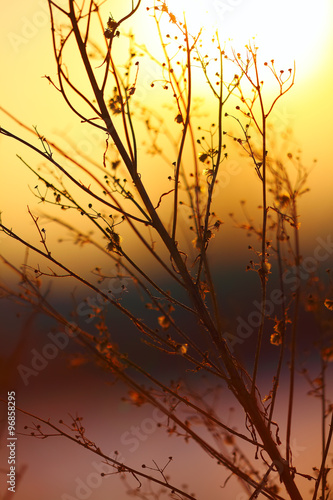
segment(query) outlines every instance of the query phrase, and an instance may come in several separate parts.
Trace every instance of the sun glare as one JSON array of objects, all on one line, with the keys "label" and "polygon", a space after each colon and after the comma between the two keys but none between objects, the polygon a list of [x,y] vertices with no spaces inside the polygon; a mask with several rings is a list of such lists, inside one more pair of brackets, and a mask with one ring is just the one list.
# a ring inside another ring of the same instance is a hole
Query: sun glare
[{"label": "sun glare", "polygon": [[230,41],[232,46],[241,51],[242,47],[255,37],[255,43],[259,46],[262,57],[268,60],[273,59],[284,65],[291,67],[295,61],[303,77],[309,69],[308,61],[311,61],[311,70],[313,70],[313,65],[319,62],[324,50],[324,45],[330,31],[331,7],[329,0],[323,0],[317,4],[309,0],[174,0],[168,0],[166,3],[179,20],[183,20],[185,16],[189,31],[193,34],[197,33],[202,26],[203,28],[204,50],[209,51],[209,45],[213,34],[218,29],[220,41]]}]

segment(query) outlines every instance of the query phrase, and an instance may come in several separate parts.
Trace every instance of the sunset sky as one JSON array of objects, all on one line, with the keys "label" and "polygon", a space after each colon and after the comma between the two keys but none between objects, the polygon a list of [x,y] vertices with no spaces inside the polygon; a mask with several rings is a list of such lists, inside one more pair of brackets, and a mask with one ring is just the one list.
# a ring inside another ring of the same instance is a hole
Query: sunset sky
[{"label": "sunset sky", "polygon": [[[295,86],[280,100],[271,119],[279,137],[283,129],[292,129],[291,148],[303,150],[303,163],[311,168],[313,159],[317,158],[317,164],[309,179],[310,193],[305,196],[301,206],[301,215],[305,233],[309,235],[314,230],[324,234],[327,219],[333,208],[331,195],[332,181],[331,146],[329,119],[333,110],[331,91],[333,78],[331,65],[333,46],[333,35],[330,29],[333,8],[329,0],[322,0],[318,5],[310,1],[281,2],[254,0],[250,1],[234,0],[203,2],[196,0],[186,14],[188,25],[197,28],[203,18],[205,22],[203,50],[210,51],[210,35],[217,27],[220,31],[220,40],[233,39],[229,43],[239,51],[254,36],[259,48],[259,58],[262,62],[274,58],[277,66],[286,70],[296,62]],[[0,82],[1,106],[29,126],[37,126],[39,131],[50,139],[59,140],[64,131],[67,137],[89,152],[94,132],[83,127],[67,108],[61,97],[43,76],[48,75],[55,76],[46,2],[38,1],[9,3],[1,16],[1,48],[2,67],[7,69]],[[15,155],[23,153],[23,148],[11,140],[1,137],[1,194],[3,217],[9,223],[27,225],[26,204],[32,207],[38,203],[26,186],[34,184],[34,178]],[[161,105],[164,95],[158,90],[150,88],[151,68],[141,63],[138,81],[137,95],[142,106]],[[248,189],[248,182],[237,176],[224,193],[225,205],[220,217],[225,218],[232,204],[238,205],[241,199],[251,200],[252,196]],[[138,43],[148,45],[156,34],[156,28],[145,8],[150,3],[144,2],[132,28],[137,37]],[[180,17],[186,8],[186,0],[170,2],[170,6]],[[111,12],[116,19],[120,9],[109,2],[104,5],[106,16]],[[1,114],[1,125],[15,131],[19,130],[9,118]],[[197,92],[198,97],[205,98],[206,86],[201,86]],[[153,171],[148,180],[153,183],[156,167]],[[209,107],[199,111],[209,111]],[[264,69],[261,77],[265,78]]]},{"label": "sunset sky", "polygon": [[[184,14],[190,31],[198,30],[204,22],[202,50],[210,55],[212,35],[219,29],[220,41],[240,52],[250,39],[258,45],[263,78],[266,82],[264,61],[274,59],[278,68],[289,69],[296,63],[295,83],[289,93],[280,100],[272,116],[273,131],[271,137],[280,156],[301,150],[304,164],[312,169],[308,182],[309,191],[300,202],[302,252],[311,256],[319,238],[327,239],[332,233],[333,197],[332,125],[333,105],[332,91],[333,85],[333,3],[329,0],[312,1],[308,0],[168,0],[169,9],[181,18]],[[60,95],[43,76],[55,76],[47,0],[17,0],[7,2],[0,16],[1,69],[0,88],[0,106],[29,127],[36,126],[42,135],[70,150],[72,145],[85,154],[94,156],[97,146],[100,159],[100,140],[93,130],[72,115]],[[105,442],[106,451],[119,450],[125,454],[129,451],[119,437],[131,428],[133,416],[131,407],[120,401],[121,391],[95,369],[80,368],[73,374],[64,370],[64,358],[60,357],[25,387],[21,379],[18,383],[21,393],[18,405],[47,418],[52,414],[60,418],[69,411],[79,411],[85,415],[96,440],[106,439],[102,429],[109,426],[110,432]],[[228,217],[230,211],[242,218],[239,200],[247,200],[251,214],[260,202],[260,187],[256,174],[241,161],[235,148],[230,146],[231,152],[217,197],[216,210],[225,223],[212,245],[212,258],[219,271],[226,273],[230,290],[237,290],[237,278],[245,270],[248,241]],[[91,472],[95,458],[77,452],[73,459],[73,470],[68,470],[67,459],[74,447],[68,444],[52,442],[50,459],[46,442],[32,443],[25,437],[20,442],[23,463],[31,463],[25,477],[26,490],[19,490],[14,500],[73,500],[77,478],[85,480]],[[36,214],[42,214],[45,208],[33,194],[36,179],[16,155],[36,166],[36,157],[11,139],[0,135],[0,209],[2,222],[27,238],[39,241],[26,205]],[[168,117],[173,115],[163,106],[167,99],[157,86],[149,86],[156,75],[146,59],[139,64],[136,98],[141,106],[154,109]],[[122,29],[134,32],[139,45],[145,44],[158,57],[159,52],[156,28],[146,8],[152,6],[153,1],[144,0],[137,16]],[[162,191],[168,189],[168,165],[146,155],[144,146],[139,144],[139,153],[143,163],[142,171],[156,203]],[[307,424],[300,423],[295,440],[302,466],[311,467],[310,459],[318,452],[315,447],[319,436],[305,446],[302,439],[312,418],[318,417],[320,406],[308,405],[300,397],[295,419],[307,413]],[[95,264],[88,248],[72,251],[65,232],[65,250],[56,244],[60,233],[55,229],[48,233],[49,240],[66,259],[66,263],[88,275]],[[9,309],[2,303],[0,309],[3,318],[0,339],[1,356],[9,356],[22,327],[15,315],[15,308]],[[216,120],[216,108],[207,93],[207,86],[199,79],[193,83],[199,105],[197,123],[207,126]],[[42,348],[42,334],[49,324],[37,321],[29,327],[29,341],[21,347],[24,359],[28,359],[32,348]],[[0,234],[0,253],[20,266],[24,258],[24,248]],[[117,20],[132,2],[108,0],[102,8],[106,24],[110,11]],[[154,456],[159,456],[161,445],[156,433],[141,448],[134,460],[144,460],[146,450],[153,450]],[[32,137],[0,110],[0,126],[28,139]],[[55,283],[55,294],[62,308],[70,308],[62,290],[72,290],[73,283]],[[109,500],[109,486],[94,487],[89,499],[96,500]],[[205,477],[204,463],[197,480],[198,498],[204,498],[207,492],[199,478]],[[150,269],[141,249],[125,238],[125,242]],[[124,55],[128,45],[123,32],[114,43],[120,44],[119,53]],[[244,287],[237,296],[228,298],[237,308],[248,290]],[[269,102],[277,91],[267,83],[265,96]],[[197,465],[193,453],[185,454],[183,460],[189,460],[194,471]],[[10,283],[15,281],[1,265],[1,277]],[[140,409],[139,423],[151,416],[148,410]],[[209,498],[219,498],[221,489],[218,485]],[[229,494],[238,494],[237,500],[244,500],[238,487]],[[299,391],[305,393],[308,388],[304,382],[300,382]],[[214,471],[215,484],[219,485],[219,468]],[[102,416],[96,429],[96,407]],[[170,441],[163,440],[163,451],[168,448]],[[242,425],[242,417],[235,417],[237,424]],[[332,254],[325,266],[332,266]],[[171,471],[177,476],[177,463]],[[241,263],[233,275],[240,255]],[[308,491],[308,486],[304,480],[303,491]],[[87,392],[93,395],[92,399],[86,400]],[[139,125],[139,138],[144,133]],[[48,473],[42,468],[48,463]]]}]

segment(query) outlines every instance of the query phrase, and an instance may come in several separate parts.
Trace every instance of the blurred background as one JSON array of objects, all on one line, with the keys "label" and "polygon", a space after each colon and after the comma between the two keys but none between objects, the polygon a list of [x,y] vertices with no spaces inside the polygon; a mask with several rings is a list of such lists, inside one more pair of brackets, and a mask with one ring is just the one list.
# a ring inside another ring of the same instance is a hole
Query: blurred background
[{"label": "blurred background", "polygon": [[[278,68],[289,69],[296,62],[295,86],[279,102],[272,116],[271,142],[276,155],[284,156],[302,150],[302,161],[311,171],[307,185],[311,190],[300,199],[302,256],[312,256],[316,248],[332,239],[333,187],[331,142],[333,33],[331,27],[333,5],[329,0],[319,2],[274,0],[169,1],[170,9],[179,17],[185,12],[190,32],[204,25],[202,50],[210,54],[210,41],[216,27],[220,32],[220,40],[241,51],[250,38],[255,37],[261,62],[274,59]],[[6,398],[7,391],[15,390],[17,406],[47,419],[70,421],[68,414],[82,416],[90,439],[111,455],[116,451],[136,467],[156,461],[162,467],[172,455],[167,471],[178,485],[188,483],[199,498],[246,498],[240,485],[235,481],[222,488],[227,475],[192,445],[177,441],[176,437],[165,437],[151,408],[144,406],[138,408],[123,400],[126,389],[97,366],[82,360],[80,349],[73,341],[64,349],[53,350],[56,356],[31,374],[24,371],[52,341],[49,334],[58,332],[53,322],[15,304],[0,299],[1,397]],[[56,79],[47,2],[17,0],[6,4],[0,19],[1,55],[2,76],[0,80],[0,126],[31,141],[29,132],[21,129],[8,113],[29,127],[36,126],[39,132],[68,151],[81,155],[102,157],[105,138],[75,117],[45,75]],[[222,308],[236,317],[247,318],[253,308],[253,300],[261,297],[256,274],[243,272],[250,258],[247,247],[250,241],[227,215],[232,211],[240,222],[244,219],[240,200],[246,200],[249,213],[257,218],[260,195],[260,187],[255,173],[231,145],[229,159],[222,174],[215,210],[225,223],[213,242],[210,256],[215,267]],[[95,499],[103,500],[107,498],[126,499],[125,486],[113,475],[101,479],[98,474],[103,466],[99,458],[56,436],[42,441],[19,434],[17,444],[17,465],[23,476],[18,482],[16,500],[47,498],[51,500]],[[39,241],[26,205],[37,215],[51,212],[35,195],[36,178],[18,157],[37,168],[41,161],[23,146],[0,135],[0,210],[3,223],[34,243]],[[302,376],[298,376],[295,410],[295,440],[292,444],[295,462],[304,472],[319,464],[319,434],[320,402],[305,395],[310,388]],[[65,230],[53,226],[48,231],[48,241],[68,266],[89,277],[97,261],[114,278],[115,271],[107,258],[86,247],[74,246]],[[151,82],[157,78],[150,60],[144,57],[140,63],[136,94],[138,122],[142,110],[148,108],[159,109],[167,121],[174,127],[173,114],[167,109],[168,99],[157,84],[151,89]],[[139,153],[145,164],[144,175],[153,197],[159,199],[161,187],[168,186],[167,176],[171,174],[172,153],[168,165],[147,154],[140,131]],[[138,45],[153,47],[158,57],[156,26],[147,8],[153,3],[144,1],[136,17],[122,29],[134,32]],[[301,317],[300,327],[303,349],[297,367],[309,366],[312,378],[318,375],[320,359],[313,347],[316,326],[310,314]],[[68,299],[75,286],[70,280],[53,283],[52,298],[64,315],[70,315],[73,307],[87,297],[94,298],[90,291],[74,290],[75,301]],[[199,80],[195,82],[196,100],[196,123],[205,130],[216,118],[213,100],[209,98],[206,85]],[[108,309],[107,319],[114,329],[125,333],[120,340],[122,347],[135,355],[145,355],[136,339],[134,329],[128,321]],[[234,410],[232,397],[223,391],[216,410],[240,430],[244,427],[243,415]],[[0,233],[0,253],[18,266],[25,260],[25,249]],[[146,358],[147,369],[168,379],[177,377],[179,367],[176,360],[162,366],[158,354]],[[265,345],[265,354],[260,375],[263,394],[270,384],[275,370]],[[118,20],[132,3],[110,1],[103,4],[102,13],[106,22],[110,13]],[[1,474],[5,477],[7,451],[5,447],[6,419],[4,414],[1,423]],[[141,305],[133,288],[127,283],[126,303],[140,310]],[[1,279],[10,286],[15,286],[17,276],[1,265]],[[119,58],[126,60],[128,40],[122,32],[118,42]],[[332,252],[328,252],[319,273],[326,280],[324,270],[332,266]],[[17,413],[18,430],[31,423],[31,418]],[[158,273],[146,259],[137,246],[138,257],[146,268]],[[285,403],[282,389],[278,415],[284,423]],[[188,381],[197,389],[205,389],[207,380],[194,381],[190,376]],[[311,485],[302,478],[300,484],[305,497]],[[254,348],[245,342],[243,359]],[[66,221],[80,224],[79,219],[66,214]],[[1,481],[1,496],[6,499],[6,485]],[[31,254],[28,261],[34,266],[39,260]],[[274,95],[274,88],[268,86],[267,99]],[[130,487],[137,488],[136,480],[129,478]],[[81,70],[73,59],[73,70]],[[68,2],[59,2],[65,8]]]}]

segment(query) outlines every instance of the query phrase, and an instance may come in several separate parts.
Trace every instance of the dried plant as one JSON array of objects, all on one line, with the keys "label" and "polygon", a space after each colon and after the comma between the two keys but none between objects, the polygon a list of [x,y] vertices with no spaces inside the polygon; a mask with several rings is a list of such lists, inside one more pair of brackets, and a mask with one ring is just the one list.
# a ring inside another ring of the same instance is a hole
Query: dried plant
[{"label": "dried plant", "polygon": [[[73,149],[71,155],[36,129],[32,130],[11,117],[34,136],[29,141],[1,127],[1,135],[24,145],[44,162],[41,169],[21,158],[37,179],[34,194],[40,202],[64,213],[75,212],[82,215],[81,225],[77,226],[54,214],[48,218],[71,234],[78,253],[82,245],[91,245],[111,261],[116,272],[113,276],[120,284],[116,291],[99,287],[110,277],[97,262],[90,276],[80,275],[57,258],[39,216],[27,209],[40,243],[34,245],[6,224],[6,212],[2,216],[0,227],[3,235],[17,241],[40,258],[40,265],[30,265],[28,259],[20,269],[3,257],[3,262],[20,279],[20,291],[2,285],[2,295],[32,307],[55,319],[63,328],[65,334],[79,342],[94,361],[129,387],[129,400],[136,406],[150,404],[166,416],[165,432],[197,443],[202,451],[240,480],[250,499],[259,497],[301,499],[297,480],[300,475],[314,482],[313,498],[328,498],[328,455],[333,426],[327,433],[326,420],[332,409],[325,395],[325,372],[332,355],[331,333],[321,344],[322,360],[321,384],[314,389],[322,401],[322,459],[316,479],[307,471],[297,470],[292,461],[291,444],[299,310],[302,305],[301,252],[299,238],[298,198],[306,191],[307,171],[299,159],[288,153],[282,159],[271,154],[269,124],[274,108],[294,84],[295,68],[278,71],[273,60],[261,67],[258,60],[259,48],[251,41],[243,53],[222,46],[217,32],[212,41],[212,56],[202,55],[201,32],[193,35],[188,32],[186,19],[177,19],[165,1],[158,0],[146,12],[155,20],[163,60],[157,58],[149,47],[137,45],[133,36],[124,33],[126,22],[137,14],[141,1],[131,3],[128,14],[118,20],[103,16],[101,6],[94,1],[80,3],[69,0],[67,10],[53,0],[48,0],[57,80],[45,76],[80,121],[99,131],[102,147],[91,160]],[[239,225],[258,237],[260,248],[249,247],[255,256],[247,268],[258,275],[261,292],[260,323],[256,332],[256,349],[251,373],[235,349],[238,335],[226,333],[228,318],[219,301],[208,251],[223,223],[213,209],[221,171],[232,155],[238,154],[232,144],[238,146],[255,171],[262,192],[260,201],[261,221],[255,222],[246,214],[247,222]],[[80,416],[72,417],[69,423],[34,416],[22,409],[34,420],[25,433],[41,439],[56,435],[64,436],[102,458],[110,468],[110,474],[119,474],[126,484],[128,475],[134,477],[140,487],[130,493],[140,498],[162,498],[166,491],[173,498],[195,498],[186,488],[175,486],[164,472],[172,456],[163,464],[143,465],[144,471],[132,468],[116,456],[105,455],[99,446],[88,439]],[[116,336],[104,316],[105,304],[110,304],[130,320],[149,352],[158,351],[165,363],[176,356],[184,370],[184,380],[178,383],[166,383],[118,348]],[[89,318],[95,328],[94,335],[76,316],[68,320],[43,293],[43,282],[68,276],[96,295],[98,302],[91,306]],[[244,416],[244,430],[239,431],[229,424],[205,395],[187,387],[185,381],[188,369],[199,377],[203,372],[208,375],[210,396],[221,385],[233,395]],[[135,100],[142,72],[140,58],[155,65],[155,75],[150,84],[169,99],[168,113],[174,117],[170,124],[157,110],[151,110]],[[213,124],[197,127],[194,67],[198,67],[215,103]],[[289,344],[291,346],[285,447],[281,446],[278,423],[274,420],[279,385]],[[263,338],[268,336],[276,351],[276,371],[269,394],[263,400],[258,377]],[[145,160],[139,149],[139,136],[145,128],[147,153],[152,155],[157,169],[164,163],[169,167],[168,189],[150,188],[145,173]],[[268,313],[268,287],[273,264],[279,277],[279,307]],[[144,298],[149,315],[133,312],[123,299],[129,286]],[[66,55],[74,40],[78,59],[83,65],[89,88],[71,70],[72,59],[66,64]],[[145,250],[148,259],[160,268],[162,279],[141,261],[129,239],[129,230]],[[278,90],[271,101],[265,96],[264,71],[272,75]],[[290,269],[295,269],[295,290],[288,289],[282,276]],[[129,57],[118,49],[125,42],[129,44]],[[327,295],[320,303],[332,310],[332,302]],[[266,472],[258,474],[255,459],[260,460]],[[233,76],[229,82],[225,80],[226,66]],[[292,164],[296,177],[294,181],[290,172]],[[201,433],[203,427],[213,439]],[[178,322],[180,314],[187,320]],[[154,482],[160,490],[151,489]]]}]

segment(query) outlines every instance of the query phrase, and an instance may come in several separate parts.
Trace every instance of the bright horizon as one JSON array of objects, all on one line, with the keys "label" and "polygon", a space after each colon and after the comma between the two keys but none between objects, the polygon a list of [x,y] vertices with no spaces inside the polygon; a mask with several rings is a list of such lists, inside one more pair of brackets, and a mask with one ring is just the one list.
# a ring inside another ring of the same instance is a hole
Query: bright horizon
[{"label": "bright horizon", "polygon": [[[293,130],[292,147],[302,149],[304,163],[310,167],[315,157],[318,161],[309,179],[311,191],[303,198],[301,214],[308,241],[314,228],[325,231],[326,217],[333,209],[332,199],[330,195],[332,185],[330,139],[329,127],[325,126],[333,108],[331,96],[332,71],[327,61],[331,60],[332,35],[329,30],[330,9],[327,0],[316,6],[308,2],[287,2],[283,4],[271,1],[264,7],[261,0],[254,0],[250,5],[237,0],[222,2],[211,2],[214,9],[220,7],[221,17],[215,16],[215,25],[220,21],[227,25],[229,30],[238,30],[233,42],[242,48],[249,35],[256,34],[259,48],[258,58],[263,62],[265,53],[282,60],[284,69],[292,67],[294,57],[296,64],[295,85],[277,105],[272,121],[279,124],[278,135],[284,127]],[[22,1],[19,9],[11,2],[0,20],[3,67],[7,67],[6,79],[1,79],[0,88],[2,99],[0,105],[29,126],[37,126],[39,131],[50,139],[57,141],[62,130],[78,145],[91,151],[90,134],[75,120],[57,92],[42,76],[55,74],[46,5],[41,0],[28,3]],[[28,220],[26,204],[38,210],[44,210],[27,188],[27,184],[33,187],[34,178],[17,158],[16,152],[29,159],[27,152],[12,141],[1,138],[2,180],[1,193],[3,216],[10,224],[23,222],[22,228],[27,227]],[[148,43],[154,35],[154,25],[143,4],[139,15],[140,23],[132,29],[138,32],[138,43]],[[246,199],[252,204],[252,196],[246,188],[247,184],[238,183],[238,176],[234,186],[225,192],[225,205],[239,206],[239,200]],[[145,65],[141,64],[138,80],[138,94],[143,84],[144,106],[157,105],[155,94],[148,86],[153,77],[145,74]],[[197,1],[194,8],[187,13],[188,23],[199,23],[198,7],[204,3],[207,10],[211,3]],[[0,118],[1,125],[15,131],[17,127],[10,119],[1,113]],[[274,23],[268,24],[269,6],[274,7]],[[187,6],[185,1],[173,3],[180,13]],[[248,18],[245,25],[239,23],[245,8]],[[155,159],[148,158],[146,162],[155,171]],[[318,198],[322,201],[316,208],[316,221],[312,209]],[[144,22],[149,22],[149,34],[145,33]],[[13,167],[17,172],[17,177],[11,175]],[[204,97],[206,87],[202,87],[202,97]],[[142,147],[138,151],[142,156]],[[105,5],[105,12],[109,12]]]},{"label": "bright horizon", "polygon": [[[173,235],[175,164],[183,123],[176,107],[168,106],[173,94],[148,55],[139,55],[149,43],[158,62],[162,51],[150,9],[155,0],[144,0],[137,17],[123,26],[114,41],[121,70],[125,65],[131,38],[125,35],[132,30],[139,45],[130,74],[136,91],[131,98],[137,142],[139,175],[128,178],[124,165],[112,170],[113,151],[105,131],[90,126],[88,118],[84,123],[69,110],[61,95],[44,77],[49,75],[57,82],[46,0],[18,0],[7,4],[0,19],[1,61],[4,75],[0,80],[0,125],[40,147],[40,142],[11,118],[2,109],[79,159],[78,166],[63,158],[64,165],[77,181],[103,197],[114,187],[124,186],[137,195],[140,177],[156,211],[173,241],[168,248],[144,211],[119,189],[122,208],[141,219],[136,226],[147,241],[146,247],[118,211],[93,200],[90,194],[58,178],[58,187],[67,188],[80,207],[68,208],[65,192],[57,193],[29,170],[24,161],[48,179],[45,162],[18,142],[0,134],[0,222],[37,247],[46,251],[82,278],[77,280],[51,262],[0,232],[1,253],[19,267],[27,262],[31,266],[27,273],[37,279],[41,268],[41,291],[32,310],[21,307],[22,295],[13,305],[1,300],[2,331],[0,335],[1,388],[11,383],[17,392],[17,406],[59,423],[58,419],[77,411],[87,426],[87,437],[101,446],[101,450],[117,457],[119,452],[138,470],[151,459],[161,460],[176,453],[170,468],[180,486],[194,477],[199,499],[227,497],[247,500],[250,495],[233,479],[222,489],[229,472],[207,454],[197,460],[196,447],[178,442],[172,430],[161,438],[161,431],[138,388],[143,379],[165,391],[155,397],[173,412],[178,408],[162,386],[183,376],[191,388],[208,395],[207,412],[219,382],[224,391],[216,409],[220,421],[265,441],[250,420],[252,406],[258,406],[257,421],[277,439],[276,418],[284,449],[288,432],[288,397],[292,336],[297,330],[294,406],[290,465],[310,474],[320,462],[322,424],[328,428],[328,420],[321,419],[322,401],[318,397],[325,350],[332,338],[329,320],[332,284],[325,270],[333,265],[333,181],[330,120],[333,115],[333,33],[331,29],[333,6],[329,0],[322,0],[318,6],[308,0],[167,0],[171,12],[181,18],[183,11],[193,34],[204,22],[200,51],[212,60],[216,53],[215,29],[221,28],[219,39],[243,55],[245,43],[257,44],[264,99],[271,103],[277,91],[269,68],[263,63],[274,58],[277,72],[296,66],[295,84],[278,102],[269,120],[267,161],[288,161],[288,175],[294,179],[300,171],[292,164],[298,153],[311,173],[306,185],[311,191],[301,196],[297,207],[300,218],[300,253],[294,225],[291,189],[283,202],[276,173],[275,186],[266,184],[270,207],[266,240],[261,247],[262,208],[261,143],[256,158],[257,171],[232,136],[239,114],[232,96],[222,127],[226,137],[228,157],[221,165],[207,222],[207,242],[210,270],[202,256],[205,244],[199,230],[206,214],[199,196],[208,192],[210,163],[200,162],[200,151],[216,148],[216,98],[193,60],[193,153],[188,132],[182,166],[188,167],[187,188],[181,185],[177,229]],[[34,441],[19,435],[18,465],[30,464],[19,487],[16,500],[92,500],[125,499],[125,493],[114,476],[101,479],[94,464],[102,459],[61,438]],[[210,436],[215,447],[241,465],[242,457],[224,430]],[[273,418],[266,428],[281,344],[286,349]],[[255,350],[259,333],[263,334],[257,377],[258,392],[251,392],[258,404],[242,398],[256,373]],[[117,20],[131,1],[107,0],[102,9],[105,26],[111,13]],[[132,403],[136,408],[125,402],[121,376],[138,372]],[[62,332],[67,321],[81,326],[88,334],[80,345]],[[172,132],[152,145],[160,147],[161,157],[147,154],[149,131],[153,138],[168,127]],[[18,290],[18,276],[1,262],[1,280]],[[82,69],[69,51],[68,68],[78,75],[76,84],[86,90]],[[257,442],[251,449],[254,468],[259,463],[258,482],[265,460],[255,462],[254,457],[270,450]],[[87,495],[77,493],[77,484],[87,483],[93,471],[95,485]],[[313,484],[301,475],[295,478],[305,499]],[[327,365],[326,399],[332,401],[332,362]],[[100,252],[81,236],[94,229]],[[44,298],[54,306],[49,317],[39,314]],[[228,84],[236,72],[229,59],[225,64]],[[202,183],[194,184],[194,155]],[[135,435],[139,452],[131,451],[128,439]],[[162,26],[174,36],[172,24],[166,15]],[[186,65],[176,66],[178,41],[172,38],[176,71]],[[111,117],[123,133],[121,112]],[[65,228],[44,216],[64,217]],[[104,65],[96,56],[96,73],[103,75]],[[148,252],[147,246],[154,250],[170,273]],[[210,273],[216,286],[217,299],[209,288]],[[184,405],[184,420],[192,417],[190,406]],[[75,239],[68,229],[70,224],[80,229]],[[242,382],[233,385],[232,366]],[[230,389],[238,396],[239,409],[230,411],[236,401]],[[138,441],[135,428],[148,430]],[[39,217],[41,232],[28,212]],[[106,41],[102,29],[98,33],[100,45]],[[30,424],[29,418],[19,416],[17,422]],[[198,423],[198,428],[205,438],[207,428]],[[62,155],[54,148],[52,157],[58,160]],[[100,175],[98,181],[91,176],[89,168]],[[213,60],[209,68],[218,81]],[[121,181],[111,183],[114,171]],[[53,270],[59,271],[59,279],[52,279]],[[198,195],[188,200],[185,191]],[[293,316],[299,300],[301,311]],[[117,259],[129,267],[116,266]],[[137,487],[135,475],[129,479]],[[48,275],[54,283],[49,289]],[[301,373],[305,365],[310,373]]]}]

